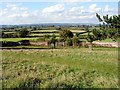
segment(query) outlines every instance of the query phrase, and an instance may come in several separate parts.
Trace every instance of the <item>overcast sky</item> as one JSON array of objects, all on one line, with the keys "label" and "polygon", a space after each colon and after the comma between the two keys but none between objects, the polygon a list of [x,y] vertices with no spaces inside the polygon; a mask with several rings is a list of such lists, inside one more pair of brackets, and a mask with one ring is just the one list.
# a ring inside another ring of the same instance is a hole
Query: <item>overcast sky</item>
[{"label": "overcast sky", "polygon": [[[96,2],[96,0],[63,0],[58,2],[54,0],[46,0],[39,2],[41,1],[34,0],[34,3],[32,0],[28,2],[21,1],[17,0],[15,0],[20,2],[16,2],[13,0],[9,0],[12,2],[8,2],[8,0],[4,0],[4,1],[0,3],[1,8],[0,13],[0,24],[31,24],[48,23],[98,23],[98,21],[95,15],[97,13],[99,13],[101,15],[107,15],[105,14],[112,15],[117,15],[118,13],[118,0],[113,0],[108,2],[104,0],[105,1],[100,0],[102,1]],[[87,2],[84,2],[85,1]]]}]

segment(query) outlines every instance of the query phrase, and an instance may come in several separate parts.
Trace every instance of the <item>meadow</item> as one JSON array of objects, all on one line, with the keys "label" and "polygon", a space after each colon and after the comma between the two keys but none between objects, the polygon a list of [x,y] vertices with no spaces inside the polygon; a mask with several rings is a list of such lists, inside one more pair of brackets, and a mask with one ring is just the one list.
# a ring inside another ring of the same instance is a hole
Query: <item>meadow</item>
[{"label": "meadow", "polygon": [[118,88],[118,53],[117,48],[94,48],[94,50],[90,52],[88,48],[79,48],[75,47],[71,48],[69,47],[65,47],[67,48],[59,49],[39,49],[33,50],[29,49],[27,50],[23,49],[17,50],[3,50],[2,53],[2,65],[3,71],[2,70],[3,78],[2,76],[3,83],[2,81],[3,88]]}]

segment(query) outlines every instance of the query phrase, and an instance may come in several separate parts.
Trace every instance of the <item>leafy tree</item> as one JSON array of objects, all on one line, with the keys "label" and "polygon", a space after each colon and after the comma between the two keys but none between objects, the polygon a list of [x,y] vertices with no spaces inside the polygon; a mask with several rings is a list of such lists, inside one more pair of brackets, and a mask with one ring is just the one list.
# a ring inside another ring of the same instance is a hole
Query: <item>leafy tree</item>
[{"label": "leafy tree", "polygon": [[73,45],[76,46],[77,46],[79,42],[79,38],[76,36],[75,35],[72,39]]},{"label": "leafy tree", "polygon": [[57,35],[53,34],[49,41],[49,42],[52,46],[52,48],[56,48],[55,45],[57,41],[56,36]]},{"label": "leafy tree", "polygon": [[[111,38],[112,40],[115,40],[115,39],[120,36],[120,29],[119,29],[120,28],[120,15],[117,16],[118,15],[108,16],[107,14],[106,16],[103,16],[103,19],[100,16],[101,16],[96,13],[96,16],[100,22],[103,22],[103,30],[102,30],[103,33],[101,33],[107,36],[107,38]],[[104,26],[106,26],[104,27]],[[104,30],[104,29],[106,29]],[[105,31],[106,30],[106,31]]]},{"label": "leafy tree", "polygon": [[5,34],[3,31],[0,31],[0,36],[2,39]]},{"label": "leafy tree", "polygon": [[96,13],[96,17],[98,18],[99,22],[102,22],[103,21],[98,13]]},{"label": "leafy tree", "polygon": [[29,31],[25,28],[21,29],[19,32],[19,36],[22,37],[26,37],[29,33]]},{"label": "leafy tree", "polygon": [[102,32],[105,30],[101,30],[101,31],[97,29],[93,29],[90,31],[87,27],[86,30],[88,34],[87,33],[87,38],[86,38],[89,43],[89,49],[92,50],[93,50],[93,46],[92,48],[93,44],[92,46],[93,41],[98,40],[102,40],[106,38],[106,33]]},{"label": "leafy tree", "polygon": [[63,37],[65,39],[69,38],[73,38],[73,33],[69,30],[61,30],[59,34],[60,34],[60,37]]},{"label": "leafy tree", "polygon": [[49,40],[50,36],[51,35],[47,35],[47,34],[43,36],[44,40]]},{"label": "leafy tree", "polygon": [[69,40],[68,39],[73,38],[73,33],[69,30],[61,30],[59,34],[60,35],[60,39],[63,43],[63,46],[65,46],[65,41],[67,40],[69,43]]},{"label": "leafy tree", "polygon": [[74,45],[72,43],[72,39],[71,38],[67,38],[66,40],[66,44],[69,46],[70,46]]}]

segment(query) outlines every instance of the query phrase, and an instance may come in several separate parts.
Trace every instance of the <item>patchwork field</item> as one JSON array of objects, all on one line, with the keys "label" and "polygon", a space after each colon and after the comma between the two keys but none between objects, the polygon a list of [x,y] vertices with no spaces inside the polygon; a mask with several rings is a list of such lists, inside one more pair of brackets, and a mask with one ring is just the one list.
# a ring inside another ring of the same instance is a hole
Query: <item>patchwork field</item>
[{"label": "patchwork field", "polygon": [[118,88],[118,54],[117,48],[94,48],[94,51],[88,51],[88,48],[66,48],[62,49],[47,49],[27,50],[3,50],[2,52],[2,56],[3,80],[3,88],[93,88]]}]

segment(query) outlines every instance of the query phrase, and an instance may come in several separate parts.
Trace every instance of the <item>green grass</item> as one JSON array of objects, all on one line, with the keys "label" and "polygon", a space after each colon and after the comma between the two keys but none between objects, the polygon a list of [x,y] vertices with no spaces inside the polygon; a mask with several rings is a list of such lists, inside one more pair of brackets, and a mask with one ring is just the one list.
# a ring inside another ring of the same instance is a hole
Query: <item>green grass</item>
[{"label": "green grass", "polygon": [[69,30],[74,33],[85,32],[84,30]]},{"label": "green grass", "polygon": [[37,37],[33,38],[1,38],[0,41],[11,41],[16,42],[22,40],[29,40],[34,41],[38,39],[40,37]]},{"label": "green grass", "polygon": [[115,48],[94,48],[94,51],[88,51],[88,48],[76,48],[72,47],[74,48],[58,49],[51,49],[25,50],[3,50],[2,53],[3,81],[3,88],[53,88],[118,88],[118,62],[117,57],[118,59],[117,49]]},{"label": "green grass", "polygon": [[112,39],[106,39],[104,40],[100,40],[102,41],[99,40],[94,42],[117,42],[112,40]]},{"label": "green grass", "polygon": [[[39,33],[41,34],[31,34],[28,36],[39,36],[43,37],[44,35],[48,35],[52,36],[54,33]],[[55,35],[58,36],[59,36],[59,33],[55,33]]]},{"label": "green grass", "polygon": [[33,30],[35,31],[30,31],[33,32],[54,32],[59,30]]}]

